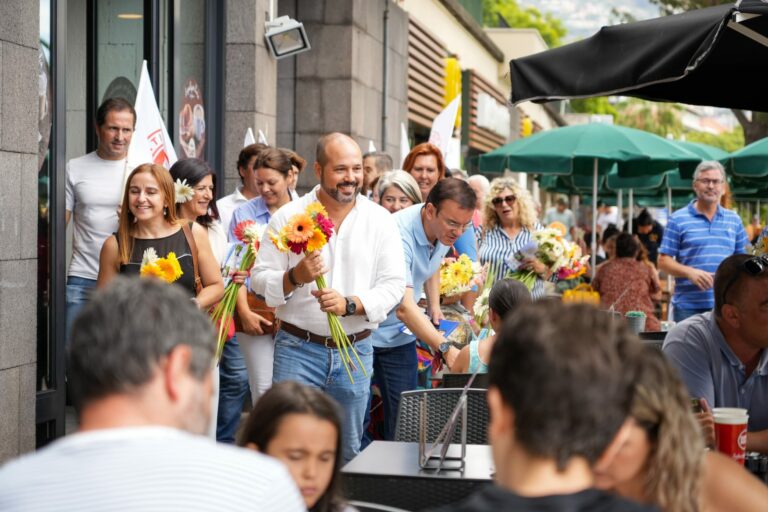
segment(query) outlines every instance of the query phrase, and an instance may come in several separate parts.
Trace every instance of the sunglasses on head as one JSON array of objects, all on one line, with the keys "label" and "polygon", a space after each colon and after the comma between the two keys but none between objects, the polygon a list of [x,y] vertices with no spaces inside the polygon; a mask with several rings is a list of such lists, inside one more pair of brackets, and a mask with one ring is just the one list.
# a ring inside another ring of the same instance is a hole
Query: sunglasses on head
[{"label": "sunglasses on head", "polygon": [[728,291],[738,279],[743,271],[745,271],[752,276],[756,276],[762,273],[763,271],[768,269],[768,256],[760,255],[762,256],[754,256],[744,261],[739,268],[740,271],[731,277],[724,289],[722,295],[722,303],[725,305]]},{"label": "sunglasses on head", "polygon": [[514,195],[510,195],[503,197],[499,197],[493,198],[491,202],[494,206],[498,206],[502,204],[502,203],[506,203],[510,205],[514,204],[516,200],[516,196]]}]

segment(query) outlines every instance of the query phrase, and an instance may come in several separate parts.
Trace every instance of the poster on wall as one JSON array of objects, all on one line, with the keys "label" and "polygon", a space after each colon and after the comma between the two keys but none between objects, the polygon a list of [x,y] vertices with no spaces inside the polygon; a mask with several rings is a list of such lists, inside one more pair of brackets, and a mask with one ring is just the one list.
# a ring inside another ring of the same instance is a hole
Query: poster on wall
[{"label": "poster on wall", "polygon": [[179,116],[179,144],[185,157],[192,158],[203,158],[206,136],[206,132],[205,113],[201,88],[195,79],[191,78],[186,81],[182,91],[182,99]]}]

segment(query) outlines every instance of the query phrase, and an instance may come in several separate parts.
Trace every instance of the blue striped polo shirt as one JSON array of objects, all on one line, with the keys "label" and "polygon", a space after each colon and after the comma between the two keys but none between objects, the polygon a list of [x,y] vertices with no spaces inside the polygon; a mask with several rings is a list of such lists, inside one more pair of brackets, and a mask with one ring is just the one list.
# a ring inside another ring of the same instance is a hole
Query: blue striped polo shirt
[{"label": "blue striped polo shirt", "polygon": [[[694,200],[685,207],[674,212],[668,222],[659,252],[675,258],[681,264],[713,273],[724,259],[731,255],[745,252],[748,242],[745,230],[739,216],[734,212],[718,205],[716,213],[711,221],[703,214],[697,211]],[[671,301],[675,308],[685,309],[706,310],[714,307],[713,289],[701,290],[689,280],[677,277],[675,281],[675,291]]]}]

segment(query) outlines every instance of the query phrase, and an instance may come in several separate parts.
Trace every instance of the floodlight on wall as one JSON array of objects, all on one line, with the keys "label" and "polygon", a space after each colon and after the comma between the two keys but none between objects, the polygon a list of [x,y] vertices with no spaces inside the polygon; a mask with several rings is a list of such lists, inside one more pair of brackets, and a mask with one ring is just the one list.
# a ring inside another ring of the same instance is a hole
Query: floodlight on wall
[{"label": "floodlight on wall", "polygon": [[270,51],[272,55],[275,59],[279,59],[300,53],[311,49],[310,43],[305,30],[303,24],[287,16],[282,16],[265,23],[266,29],[265,37]]}]

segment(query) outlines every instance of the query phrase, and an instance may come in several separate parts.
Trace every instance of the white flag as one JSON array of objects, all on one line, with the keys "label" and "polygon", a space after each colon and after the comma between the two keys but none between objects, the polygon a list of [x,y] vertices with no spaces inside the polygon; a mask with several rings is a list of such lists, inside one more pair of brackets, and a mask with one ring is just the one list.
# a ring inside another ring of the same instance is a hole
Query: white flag
[{"label": "white flag", "polygon": [[153,163],[161,165],[168,170],[178,159],[172,142],[159,111],[147,70],[147,62],[143,61],[135,105],[136,117],[136,126],[128,152],[126,169],[124,181],[132,170],[139,165],[146,163]]},{"label": "white flag", "polygon": [[258,132],[258,142],[265,145],[269,145],[266,137],[262,131],[262,130],[259,129]]},{"label": "white flag", "polygon": [[460,158],[460,139],[452,136],[449,140],[448,149],[444,155],[446,168],[454,169],[458,169],[461,167]]},{"label": "white flag", "polygon": [[256,143],[256,141],[251,127],[250,126],[247,130],[244,140],[243,147],[247,147],[248,146]]},{"label": "white flag", "polygon": [[405,124],[401,122],[400,152],[401,157],[401,161],[400,168],[402,168],[404,162],[407,156],[410,152],[410,147],[406,127],[405,129]]},{"label": "white flag", "polygon": [[376,152],[376,148],[373,140],[369,138],[368,153],[372,153]]},{"label": "white flag", "polygon": [[448,154],[450,141],[453,135],[453,131],[459,107],[460,96],[456,96],[449,104],[434,120],[432,126],[428,142],[438,147],[441,151],[444,158]]}]

